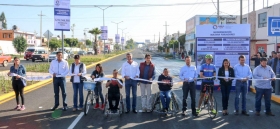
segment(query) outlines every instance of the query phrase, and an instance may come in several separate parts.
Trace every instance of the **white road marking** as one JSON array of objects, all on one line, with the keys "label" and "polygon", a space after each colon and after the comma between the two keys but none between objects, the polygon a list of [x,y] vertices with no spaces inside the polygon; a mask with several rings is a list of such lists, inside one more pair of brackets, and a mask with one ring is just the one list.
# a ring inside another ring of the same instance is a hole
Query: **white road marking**
[{"label": "white road marking", "polygon": [[39,108],[43,108],[41,105]]},{"label": "white road marking", "polygon": [[79,115],[72,123],[68,128],[69,129],[73,129],[82,117],[83,117],[84,113],[85,112],[81,112]]}]

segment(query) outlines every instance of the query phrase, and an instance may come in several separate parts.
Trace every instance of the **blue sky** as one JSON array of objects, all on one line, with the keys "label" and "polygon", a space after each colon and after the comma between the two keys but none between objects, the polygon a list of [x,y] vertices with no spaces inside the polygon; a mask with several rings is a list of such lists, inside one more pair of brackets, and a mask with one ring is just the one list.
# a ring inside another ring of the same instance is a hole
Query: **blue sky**
[{"label": "blue sky", "polygon": [[[197,14],[206,15],[215,15],[217,11],[213,4],[198,4],[196,5],[173,6],[169,7],[128,7],[124,8],[118,7],[112,7],[105,10],[105,23],[108,27],[108,37],[112,39],[117,32],[117,26],[110,21],[118,22],[123,21],[123,23],[119,24],[119,28],[127,28],[124,32],[128,32],[127,36],[136,40],[136,41],[143,42],[147,39],[154,41],[154,33],[156,36],[156,41],[158,41],[159,31],[162,38],[165,33],[165,29],[164,25],[166,20],[169,26],[167,27],[168,34],[178,33],[176,31],[185,32],[186,24],[185,25],[186,20]],[[9,29],[11,29],[13,25],[17,25],[21,31],[33,32],[36,31],[38,36],[40,35],[40,18],[38,15],[42,11],[45,16],[43,18],[43,24],[42,33],[49,29],[55,36],[62,33],[58,31],[54,31],[54,24],[53,7],[45,7],[43,8],[33,7],[0,6],[0,12],[5,12]],[[83,31],[86,28],[90,28],[99,27],[103,24],[102,17],[102,11],[98,8],[71,8],[71,25],[75,23],[75,38],[84,38]],[[154,4],[189,3],[194,3],[211,2],[211,0],[117,0],[77,0],[71,0],[71,5],[122,5],[145,4]],[[232,3],[220,3],[220,7],[221,15],[225,15],[229,14],[234,15],[239,15],[239,1]],[[9,0],[5,1],[1,0],[1,4],[21,4],[44,5],[53,5],[53,0]],[[248,1],[243,0],[243,10],[244,14],[248,12]],[[263,2],[262,0],[256,0],[256,10],[262,8]],[[269,0],[269,6],[276,3],[279,3],[279,0]],[[69,32],[65,32],[66,37],[71,37],[72,33],[70,30]],[[252,0],[250,0],[250,10],[252,10]],[[230,0],[220,0],[221,2]],[[121,34],[121,30],[119,30],[119,34]],[[87,34],[89,39],[90,34]]]}]

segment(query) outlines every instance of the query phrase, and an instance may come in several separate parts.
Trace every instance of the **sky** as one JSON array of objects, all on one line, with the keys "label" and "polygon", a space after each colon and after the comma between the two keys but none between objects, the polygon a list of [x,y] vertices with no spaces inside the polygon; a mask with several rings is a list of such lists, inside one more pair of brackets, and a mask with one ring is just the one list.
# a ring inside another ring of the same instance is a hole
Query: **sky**
[{"label": "sky", "polygon": [[[124,21],[119,24],[118,34],[123,34],[121,29],[125,29],[123,33],[126,33],[127,39],[131,38],[138,42],[144,42],[147,38],[152,42],[156,41],[157,43],[160,33],[161,39],[165,34],[165,22],[167,22],[167,34],[171,34],[179,32],[184,34],[186,27],[186,20],[187,20],[195,15],[217,15],[217,10],[213,3],[209,4],[203,4],[203,2],[212,2],[212,0],[117,0],[71,0],[71,5],[124,5],[147,4],[164,4],[187,3],[196,3],[198,4],[176,6],[152,7],[111,7],[105,10],[104,14],[105,16],[105,25],[108,26],[108,37],[114,39],[115,35],[117,32],[117,25],[111,22],[117,22]],[[17,25],[21,31],[30,32],[36,31],[40,37],[40,17],[37,15],[41,13],[45,15],[41,18],[43,19],[42,26],[42,34],[48,30],[49,30],[55,35],[61,35],[61,31],[54,31],[54,11],[53,7],[27,7],[5,6],[0,5],[0,12],[4,12],[7,19],[8,29],[11,29],[13,25]],[[100,28],[103,24],[103,14],[101,9],[97,8],[73,8],[71,10],[71,25],[75,23],[74,36],[75,38],[84,39],[84,32],[85,28],[91,29],[96,27]],[[220,15],[240,15],[240,0],[220,0]],[[53,5],[54,1],[52,0],[1,0],[1,4],[19,4],[42,5]],[[255,9],[257,10],[263,8],[263,0],[255,0],[256,5]],[[248,13],[248,0],[243,0],[243,14]],[[279,3],[279,0],[268,0],[268,6]],[[64,31],[66,38],[70,38],[72,35],[72,31]],[[253,0],[249,0],[249,8],[251,12],[253,8],[252,5]],[[87,38],[94,37],[87,33]],[[225,1],[237,1],[235,2],[225,3]],[[264,6],[267,6],[266,0]]]}]

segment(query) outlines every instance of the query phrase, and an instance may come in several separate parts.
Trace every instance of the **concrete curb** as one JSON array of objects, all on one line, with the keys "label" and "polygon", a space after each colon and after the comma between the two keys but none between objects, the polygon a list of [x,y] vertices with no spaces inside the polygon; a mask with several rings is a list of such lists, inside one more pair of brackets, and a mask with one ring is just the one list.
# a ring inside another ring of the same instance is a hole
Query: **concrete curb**
[{"label": "concrete curb", "polygon": [[[274,95],[272,95],[271,98],[271,100],[275,102],[280,104],[280,97],[278,97]],[[250,91],[254,93],[256,93],[256,91],[254,87],[252,86],[250,86]]]},{"label": "concrete curb", "polygon": [[[51,83],[52,83],[52,79],[53,78],[42,81],[39,82],[26,87],[25,89],[24,87],[24,93],[28,93],[35,90],[47,85]],[[14,92],[10,92],[6,94],[0,96],[0,104],[2,104],[14,98],[15,98]],[[100,61],[87,66],[86,67],[87,69],[93,67],[98,63],[102,63],[109,60],[124,54],[127,53],[127,52],[123,53],[122,53],[111,57]],[[132,49],[131,51],[127,51],[129,52],[133,51]]]}]

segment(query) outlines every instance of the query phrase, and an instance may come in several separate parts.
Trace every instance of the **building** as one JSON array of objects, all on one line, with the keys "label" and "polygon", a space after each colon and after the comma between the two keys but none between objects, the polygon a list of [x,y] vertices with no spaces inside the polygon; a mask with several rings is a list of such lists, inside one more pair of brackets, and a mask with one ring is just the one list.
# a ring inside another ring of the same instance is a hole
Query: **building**
[{"label": "building", "polygon": [[[253,11],[242,16],[242,24],[251,24],[251,55],[252,55],[258,52],[266,52],[269,56],[271,51],[276,51],[280,52],[280,46],[279,42],[280,38],[276,39],[276,37],[269,37],[268,34],[268,30],[267,25],[268,27],[267,18],[271,16],[279,17],[280,15],[280,3],[255,11]],[[239,24],[240,22],[240,17],[237,17],[237,20]],[[275,45],[277,42],[277,48],[276,45]]]},{"label": "building", "polygon": [[[189,52],[194,53],[196,49],[196,47],[195,42],[196,44],[195,35],[195,29],[196,25],[211,24],[217,24],[218,20],[217,21],[217,16],[213,15],[196,15],[186,21],[186,30],[185,35],[186,33],[185,41],[186,39],[185,46],[185,50],[183,51],[191,51]],[[220,15],[220,24],[236,24],[237,22],[237,16],[227,15]]]}]

